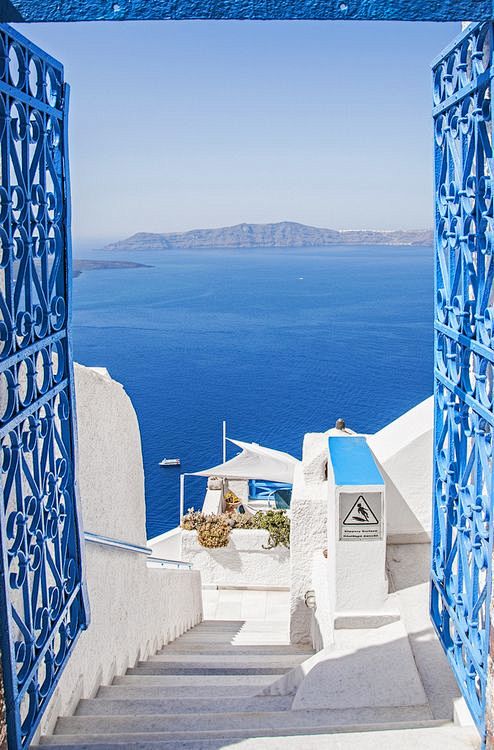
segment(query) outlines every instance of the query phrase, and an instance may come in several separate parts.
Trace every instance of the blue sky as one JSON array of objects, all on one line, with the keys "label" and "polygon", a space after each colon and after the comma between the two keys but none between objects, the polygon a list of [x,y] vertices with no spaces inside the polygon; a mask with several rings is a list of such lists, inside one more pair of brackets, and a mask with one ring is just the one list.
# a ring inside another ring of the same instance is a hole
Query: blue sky
[{"label": "blue sky", "polygon": [[93,246],[140,231],[170,231],[237,223],[291,220],[335,228],[423,228],[432,224],[432,134],[430,112],[430,61],[459,31],[459,24],[332,22],[194,22],[43,24],[18,27],[27,36],[65,63],[67,81],[71,82],[71,165],[73,196],[73,232],[77,247]]}]

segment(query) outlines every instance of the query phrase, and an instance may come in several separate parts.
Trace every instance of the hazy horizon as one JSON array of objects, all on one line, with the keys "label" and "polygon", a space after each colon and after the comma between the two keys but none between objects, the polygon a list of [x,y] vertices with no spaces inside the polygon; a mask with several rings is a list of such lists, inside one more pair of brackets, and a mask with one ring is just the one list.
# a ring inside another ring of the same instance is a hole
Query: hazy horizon
[{"label": "hazy horizon", "polygon": [[161,233],[253,223],[293,221],[318,227],[363,230],[423,229],[432,226],[432,107],[430,62],[459,31],[459,23],[333,22],[171,22],[31,24],[16,28],[64,63],[67,81],[71,84],[70,140],[74,244],[100,246],[142,232]]},{"label": "hazy horizon", "polygon": [[[199,230],[220,229],[237,225],[222,224],[224,225],[205,227],[194,227],[188,230],[171,230],[164,232],[148,232],[145,230],[138,230],[125,237],[119,236],[111,239],[105,238],[82,238],[73,237],[74,253],[84,252],[101,249],[105,246],[131,237],[135,235],[143,233],[148,234],[176,234],[190,232]],[[306,224],[303,222],[293,222],[289,218],[278,222],[250,222],[246,221],[238,222],[238,224],[266,224],[291,223]],[[342,232],[361,231],[366,231],[365,229],[356,230],[351,228],[331,227],[315,227],[322,229],[329,229]],[[398,227],[397,230],[412,231],[426,231],[432,228],[430,227],[411,228],[407,227]],[[378,228],[367,231],[385,232],[392,232],[396,230]]]}]

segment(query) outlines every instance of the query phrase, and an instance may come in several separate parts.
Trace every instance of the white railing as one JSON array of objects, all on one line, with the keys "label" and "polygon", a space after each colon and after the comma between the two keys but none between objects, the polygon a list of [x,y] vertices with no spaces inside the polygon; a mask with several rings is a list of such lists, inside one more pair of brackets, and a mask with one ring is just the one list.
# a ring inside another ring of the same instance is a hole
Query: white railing
[{"label": "white railing", "polygon": [[85,541],[92,543],[122,549],[139,554],[143,554],[147,556],[147,562],[149,567],[188,569],[192,569],[192,563],[184,561],[173,560],[162,558],[152,556],[152,549],[128,542],[111,538],[106,536],[90,532],[84,532]]}]

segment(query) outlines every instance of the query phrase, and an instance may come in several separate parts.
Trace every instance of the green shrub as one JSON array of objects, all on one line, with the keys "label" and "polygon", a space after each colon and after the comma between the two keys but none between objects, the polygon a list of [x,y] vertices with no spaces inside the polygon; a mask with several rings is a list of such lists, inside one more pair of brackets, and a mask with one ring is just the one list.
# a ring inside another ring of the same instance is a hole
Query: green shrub
[{"label": "green shrub", "polygon": [[233,528],[238,529],[251,529],[256,528],[254,522],[254,517],[250,515],[246,514],[241,514],[237,512],[229,515],[231,516],[233,523]]},{"label": "green shrub", "polygon": [[269,533],[269,537],[267,546],[262,545],[264,549],[270,549],[279,546],[283,546],[289,549],[290,543],[290,520],[284,510],[269,510],[265,512],[258,511],[254,517],[255,528],[265,529]]},{"label": "green shrub", "polygon": [[265,512],[258,511],[254,516],[233,512],[207,516],[202,513],[191,508],[181,521],[181,527],[187,531],[198,531],[198,540],[201,545],[208,548],[219,548],[228,546],[230,530],[235,529],[262,529],[267,531],[269,535],[267,546],[263,545],[263,549],[271,549],[278,546],[290,547],[290,521],[285,510],[269,510]]}]

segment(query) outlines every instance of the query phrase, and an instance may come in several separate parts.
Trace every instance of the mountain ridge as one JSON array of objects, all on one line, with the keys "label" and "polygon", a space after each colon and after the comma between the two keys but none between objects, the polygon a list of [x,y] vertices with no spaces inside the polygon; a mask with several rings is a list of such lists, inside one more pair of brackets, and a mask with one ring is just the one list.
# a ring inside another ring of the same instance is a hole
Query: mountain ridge
[{"label": "mountain ridge", "polygon": [[285,221],[265,224],[244,223],[225,227],[207,229],[196,229],[183,232],[155,233],[139,232],[125,239],[106,245],[104,250],[152,250],[226,248],[283,247],[338,245],[432,245],[433,237],[433,230],[393,230],[387,231],[365,230],[338,230],[316,227],[296,222]]}]

